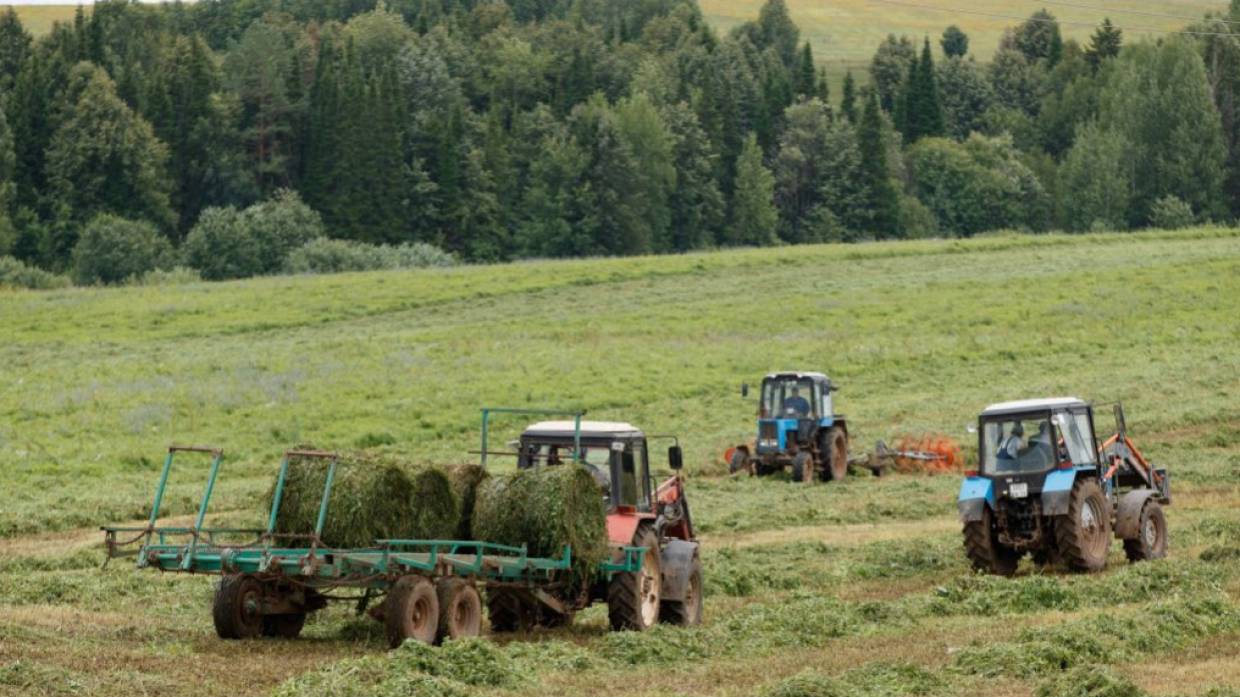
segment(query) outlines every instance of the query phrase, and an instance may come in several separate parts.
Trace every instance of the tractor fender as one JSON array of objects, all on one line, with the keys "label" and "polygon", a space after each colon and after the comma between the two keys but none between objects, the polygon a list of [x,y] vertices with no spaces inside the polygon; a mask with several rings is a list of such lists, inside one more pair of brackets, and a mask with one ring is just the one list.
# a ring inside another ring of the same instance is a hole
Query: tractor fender
[{"label": "tractor fender", "polygon": [[972,476],[963,480],[957,503],[959,515],[961,522],[974,522],[982,520],[984,508],[988,506],[993,509],[995,502],[993,481],[988,478]]},{"label": "tractor fender", "polygon": [[667,542],[662,551],[661,558],[661,596],[664,600],[683,601],[685,596],[694,563],[698,556],[698,543],[676,539]]},{"label": "tractor fender", "polygon": [[1157,497],[1158,491],[1151,489],[1140,489],[1126,493],[1119,501],[1116,513],[1114,532],[1116,538],[1125,540],[1138,538],[1140,533],[1140,523],[1141,513],[1145,504],[1149,499]]},{"label": "tractor fender", "polygon": [[1071,493],[1076,480],[1077,470],[1071,469],[1054,469],[1046,475],[1042,485],[1041,502],[1043,515],[1048,516],[1066,515],[1069,511],[1071,502]]}]

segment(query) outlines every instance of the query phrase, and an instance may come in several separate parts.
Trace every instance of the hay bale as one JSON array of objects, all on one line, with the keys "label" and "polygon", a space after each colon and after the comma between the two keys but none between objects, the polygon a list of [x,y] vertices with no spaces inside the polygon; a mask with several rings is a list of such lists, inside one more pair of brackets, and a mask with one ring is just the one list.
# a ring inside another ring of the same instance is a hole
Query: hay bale
[{"label": "hay bale", "polygon": [[[338,462],[326,520],[321,539],[326,546],[337,548],[374,546],[374,540],[383,538],[440,539],[454,537],[459,525],[459,505],[447,472],[439,467],[419,466],[389,458],[380,459],[364,454],[342,455]],[[329,463],[321,460],[290,461],[276,527],[276,532],[303,534],[313,532]],[[275,486],[267,495],[268,511]]]},{"label": "hay bale", "polygon": [[573,556],[573,576],[587,582],[597,573],[597,565],[609,556],[609,547],[606,536],[606,515],[599,486],[584,468],[574,465],[535,468],[489,478],[478,486],[473,519],[473,531],[478,539],[508,545],[527,545],[532,556],[559,557],[565,544],[571,545]]},{"label": "hay bale", "polygon": [[478,486],[489,476],[486,470],[479,465],[472,464],[446,466],[446,470],[459,506],[459,522],[456,534],[458,539],[467,540],[473,539],[473,519]]}]

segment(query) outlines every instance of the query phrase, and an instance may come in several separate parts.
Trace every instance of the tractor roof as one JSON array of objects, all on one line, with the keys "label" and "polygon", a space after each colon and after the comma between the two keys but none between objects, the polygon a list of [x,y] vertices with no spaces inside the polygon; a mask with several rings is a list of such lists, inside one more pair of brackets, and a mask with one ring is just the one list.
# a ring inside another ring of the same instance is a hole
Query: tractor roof
[{"label": "tractor roof", "polygon": [[1060,397],[1058,398],[1048,398],[1021,400],[998,403],[990,405],[983,410],[980,416],[987,416],[1038,411],[1054,410],[1088,406],[1086,402],[1076,397]]},{"label": "tractor roof", "polygon": [[791,377],[799,379],[816,379],[826,381],[830,380],[824,373],[818,372],[786,371],[769,373],[766,377],[766,379]]},{"label": "tractor roof", "polygon": [[[644,437],[642,431],[627,422],[582,421],[580,423],[580,433],[583,438],[600,437]],[[572,438],[575,433],[575,422],[570,420],[538,422],[527,427],[522,436],[528,436],[558,438]]]}]

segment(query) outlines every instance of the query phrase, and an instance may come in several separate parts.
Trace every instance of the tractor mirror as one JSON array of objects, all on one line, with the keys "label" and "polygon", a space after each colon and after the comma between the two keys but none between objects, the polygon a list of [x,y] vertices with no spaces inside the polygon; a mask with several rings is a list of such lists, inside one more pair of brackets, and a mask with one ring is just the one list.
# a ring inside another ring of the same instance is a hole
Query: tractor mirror
[{"label": "tractor mirror", "polygon": [[749,387],[748,383],[742,383],[741,388],[741,394],[742,398],[748,397],[749,391]]},{"label": "tractor mirror", "polygon": [[680,447],[676,445],[674,445],[668,448],[668,460],[670,468],[674,471],[680,471],[683,467],[683,453]]}]

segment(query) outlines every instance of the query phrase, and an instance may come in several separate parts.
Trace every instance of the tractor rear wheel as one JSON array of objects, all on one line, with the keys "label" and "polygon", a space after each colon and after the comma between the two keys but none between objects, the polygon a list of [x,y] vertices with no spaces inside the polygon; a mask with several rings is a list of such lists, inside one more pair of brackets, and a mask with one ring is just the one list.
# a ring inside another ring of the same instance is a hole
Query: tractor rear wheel
[{"label": "tractor rear wheel", "polygon": [[794,482],[811,483],[814,481],[814,472],[815,468],[812,456],[808,451],[799,451],[795,456],[792,468],[792,478]]},{"label": "tractor rear wheel", "polygon": [[498,587],[487,589],[487,612],[492,632],[499,633],[513,632],[525,629],[529,626],[528,615],[523,598],[519,593],[507,588]]},{"label": "tractor rear wheel", "polygon": [[629,630],[642,631],[649,628],[658,620],[660,613],[661,581],[660,554],[658,539],[650,525],[640,526],[633,538],[632,547],[647,547],[640,569],[634,572],[616,572],[608,584],[608,611],[611,628],[615,631]]},{"label": "tractor rear wheel", "polygon": [[1073,486],[1068,513],[1056,519],[1054,525],[1058,553],[1071,569],[1084,571],[1099,571],[1105,568],[1110,544],[1110,505],[1096,480],[1086,477],[1078,480]]},{"label": "tractor rear wheel", "polygon": [[222,577],[215,593],[213,604],[213,621],[218,636],[223,639],[245,639],[257,637],[263,633],[264,625],[261,609],[263,590],[261,582],[249,574],[234,574]]},{"label": "tractor rear wheel", "polygon": [[824,434],[822,455],[824,466],[824,473],[828,481],[841,481],[846,477],[848,469],[848,451],[847,436],[843,429],[838,427],[832,427]]},{"label": "tractor rear wheel", "polygon": [[998,541],[993,522],[993,514],[989,507],[983,507],[982,520],[966,522],[963,529],[964,544],[967,555],[974,569],[1002,576],[1010,576],[1015,573],[1021,554],[1005,546]]},{"label": "tractor rear wheel", "polygon": [[1123,546],[1127,557],[1130,562],[1135,562],[1162,558],[1166,556],[1168,543],[1166,519],[1161,507],[1157,501],[1147,500],[1142,509],[1140,516],[1138,537],[1130,540],[1124,540]]},{"label": "tractor rear wheel", "polygon": [[481,630],[482,609],[480,596],[474,585],[460,578],[445,578],[439,580],[436,586],[439,610],[439,623],[437,637],[438,642],[450,639],[457,639],[480,636]]},{"label": "tractor rear wheel", "polygon": [[386,601],[385,621],[387,637],[391,647],[396,648],[410,638],[430,644],[435,641],[440,622],[440,611],[438,597],[434,584],[427,578],[420,576],[405,576],[398,580],[390,592]]},{"label": "tractor rear wheel", "polygon": [[304,627],[307,615],[303,612],[262,616],[262,636],[286,639],[293,639],[298,637]]},{"label": "tractor rear wheel", "polygon": [[693,560],[683,600],[676,601],[667,599],[662,599],[660,611],[660,622],[680,626],[696,626],[701,623],[703,607],[703,571],[700,559],[695,557]]}]

